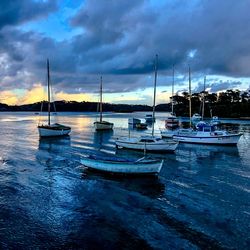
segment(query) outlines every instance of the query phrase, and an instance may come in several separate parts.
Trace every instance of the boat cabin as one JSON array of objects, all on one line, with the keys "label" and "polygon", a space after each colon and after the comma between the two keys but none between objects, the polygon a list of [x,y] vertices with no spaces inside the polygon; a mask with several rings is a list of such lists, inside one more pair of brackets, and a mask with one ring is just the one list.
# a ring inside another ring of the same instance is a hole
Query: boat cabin
[{"label": "boat cabin", "polygon": [[145,136],[141,138],[140,141],[140,142],[147,143],[151,143],[156,142],[161,140],[161,138],[159,137],[155,137],[157,138],[150,136]]},{"label": "boat cabin", "polygon": [[201,124],[197,124],[197,126],[196,126],[198,131],[207,132],[214,132],[215,130],[215,126],[203,123],[199,123]]}]

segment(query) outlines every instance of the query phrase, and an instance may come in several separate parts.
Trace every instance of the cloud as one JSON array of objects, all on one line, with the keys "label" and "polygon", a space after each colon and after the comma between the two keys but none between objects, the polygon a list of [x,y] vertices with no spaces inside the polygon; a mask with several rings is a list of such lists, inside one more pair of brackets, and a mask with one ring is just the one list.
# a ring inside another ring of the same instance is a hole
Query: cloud
[{"label": "cloud", "polygon": [[18,103],[18,96],[14,93],[11,91],[0,91],[0,97],[1,95],[0,102],[3,103],[11,105],[14,105]]},{"label": "cloud", "polygon": [[6,26],[13,26],[18,24],[45,17],[51,12],[56,10],[57,6],[56,1],[54,0],[44,1],[22,0],[1,0],[0,5],[0,29]]},{"label": "cloud", "polygon": [[23,97],[19,99],[17,104],[26,104],[39,102],[43,100],[45,100],[46,96],[45,97],[45,92],[43,86],[40,84],[36,84],[29,90],[25,91],[25,93]]},{"label": "cloud", "polygon": [[[241,88],[239,87],[243,84],[239,81],[234,80],[220,81],[214,81],[213,79],[206,81],[206,84],[205,88],[207,92],[209,90],[210,93],[215,93],[219,91],[224,91],[228,89]],[[200,82],[199,82],[196,88],[192,90],[194,93],[198,93],[203,91],[204,87],[204,83]]]},{"label": "cloud", "polygon": [[[0,100],[1,103],[5,103],[9,105],[17,105],[34,103],[42,101],[47,100],[47,88],[42,85],[38,83],[31,86],[33,87],[27,90],[23,89],[19,89],[15,91],[1,91],[0,94],[2,97]],[[97,96],[86,94],[80,93],[82,94],[69,94],[62,91],[55,93],[52,90],[51,96],[51,100],[54,101],[59,101],[61,100],[70,101],[74,100],[79,102],[86,101],[97,101]],[[17,92],[22,92],[22,94],[21,95]]]},{"label": "cloud", "polygon": [[59,100],[72,101],[72,100],[80,102],[85,101],[97,101],[96,98],[93,98],[93,95],[80,93],[78,94],[71,94],[65,93],[61,91],[61,92],[56,93],[55,98],[57,100]]},{"label": "cloud", "polygon": [[[176,85],[182,86],[187,80],[187,68],[190,63],[194,75],[199,78],[204,74],[211,74],[220,76],[250,77],[250,50],[249,46],[250,30],[245,28],[250,21],[250,16],[248,12],[250,8],[250,1],[246,0],[239,1],[229,0],[199,0],[187,1],[183,0],[169,1],[157,1],[141,0],[137,1],[117,0],[87,0],[83,2],[80,9],[68,20],[63,21],[70,24],[72,29],[80,29],[81,33],[61,41],[37,32],[36,30],[27,32],[20,28],[28,22],[33,22],[52,14],[59,15],[57,1],[7,1],[0,2],[0,67],[1,91],[9,91],[14,88],[29,89],[36,83],[46,83],[46,57],[51,59],[51,79],[55,93],[66,93],[73,98],[77,98],[83,93],[98,92],[100,75],[103,75],[106,93],[130,92],[149,87],[153,85],[154,54],[159,53],[159,76],[157,86],[171,86],[171,73],[172,65],[175,64],[177,74]],[[231,88],[237,83],[223,83],[219,79],[210,86],[214,91],[223,87]]]}]

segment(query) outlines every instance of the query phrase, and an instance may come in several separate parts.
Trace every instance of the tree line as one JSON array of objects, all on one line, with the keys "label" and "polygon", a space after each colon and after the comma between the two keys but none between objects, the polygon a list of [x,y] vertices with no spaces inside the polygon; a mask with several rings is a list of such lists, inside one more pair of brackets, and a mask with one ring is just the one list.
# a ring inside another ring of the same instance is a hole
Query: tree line
[{"label": "tree line", "polygon": [[[204,97],[205,109],[204,107],[205,117],[215,116],[233,118],[250,117],[250,93],[246,91],[242,92],[239,90],[234,90],[230,89],[219,93],[211,93],[207,92],[193,93],[191,98],[192,108],[192,114],[197,113],[201,114],[203,99]],[[98,102],[59,101],[55,102],[56,111],[61,112],[96,112],[98,107]],[[103,111],[117,112],[152,111],[152,107],[148,105],[113,104],[107,103],[103,103]],[[173,95],[174,111],[177,116],[189,116],[189,92],[183,92],[174,96]],[[37,103],[22,105],[14,105],[10,106],[6,104],[0,104],[0,111],[29,111],[40,112],[42,103],[43,103],[43,111],[47,110],[48,106],[48,102],[37,102]],[[171,103],[167,103],[165,104],[160,104],[156,106],[156,111],[171,112]],[[52,109],[53,111],[53,104]]]},{"label": "tree line", "polygon": [[[191,99],[192,113],[200,113],[201,115],[202,109],[203,99],[204,97],[204,102],[205,106],[204,109],[204,113],[205,117],[217,116],[222,117],[234,118],[245,117],[250,117],[250,95],[249,91],[242,92],[238,89],[234,90],[230,89],[225,91],[217,93],[210,93],[206,91],[203,91],[199,93],[193,93]],[[182,92],[181,96],[178,94],[173,97],[174,106],[174,110],[177,116],[189,116],[189,92]],[[168,108],[169,110],[169,104]]]},{"label": "tree line", "polygon": [[[62,100],[64,101],[55,101],[54,103],[55,105],[51,104],[51,111],[54,112],[96,112],[98,109],[99,103],[95,102],[88,102],[66,101]],[[38,112],[43,111],[47,111],[48,109],[48,102],[46,101],[42,101],[44,102],[39,102],[31,104],[19,105],[14,105],[10,106],[6,104],[0,104],[0,111],[29,111]],[[106,112],[110,111],[111,112],[123,112],[144,111],[151,111],[152,107],[145,105],[137,105],[121,104],[117,104],[103,103],[103,111]]]}]

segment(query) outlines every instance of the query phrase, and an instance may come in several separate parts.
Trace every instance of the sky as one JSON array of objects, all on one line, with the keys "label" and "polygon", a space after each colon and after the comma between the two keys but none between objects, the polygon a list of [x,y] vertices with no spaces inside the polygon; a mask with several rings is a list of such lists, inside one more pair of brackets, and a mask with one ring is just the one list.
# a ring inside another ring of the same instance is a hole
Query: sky
[{"label": "sky", "polygon": [[155,55],[159,54],[156,103],[167,103],[171,95],[172,75],[172,69],[175,64],[175,91],[180,93],[188,89],[188,66],[191,68],[192,92],[202,91],[204,75],[207,80],[207,90],[214,92],[232,89],[248,90],[250,86],[250,0],[237,1],[233,0],[135,0],[19,0],[0,0],[0,102],[10,104],[24,104],[36,102],[46,99],[46,59],[50,59],[50,71],[54,100],[97,101],[99,88],[100,76],[103,76],[104,101],[114,103],[143,104],[152,105],[154,77],[154,63]]}]

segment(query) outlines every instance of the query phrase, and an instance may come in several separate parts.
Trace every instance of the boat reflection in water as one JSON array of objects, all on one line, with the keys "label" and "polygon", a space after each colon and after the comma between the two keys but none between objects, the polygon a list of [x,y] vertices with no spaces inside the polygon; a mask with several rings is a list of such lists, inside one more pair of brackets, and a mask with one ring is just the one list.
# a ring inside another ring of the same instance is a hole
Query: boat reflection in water
[{"label": "boat reflection in water", "polygon": [[52,137],[44,138],[40,138],[38,148],[41,149],[47,149],[49,151],[58,150],[60,149],[64,151],[66,146],[70,147],[71,145],[71,141],[70,136],[65,136],[63,137],[58,138]]},{"label": "boat reflection in water", "polygon": [[226,161],[231,158],[239,157],[239,152],[238,147],[222,146],[223,145],[218,146],[214,145],[188,144],[180,144],[178,150],[178,155],[175,157],[180,161],[185,161],[185,159],[188,161],[192,160],[193,161],[198,161],[204,158],[213,161],[213,159],[221,160],[225,159]]},{"label": "boat reflection in water", "polygon": [[56,162],[54,161],[61,161],[65,159],[69,158],[71,150],[71,141],[70,136],[64,136],[66,137],[54,138],[40,138],[38,148],[36,155],[37,160],[41,163],[47,162],[49,160]]},{"label": "boat reflection in water", "polygon": [[[145,154],[145,152],[137,150],[126,149],[120,148],[116,148],[115,154],[119,157],[130,158],[136,158],[138,159],[144,156]],[[146,151],[146,156],[150,157],[151,158],[158,159],[162,159],[175,158],[175,156],[176,154],[172,152],[164,153],[159,152],[159,153],[152,152],[148,151]]]},{"label": "boat reflection in water", "polygon": [[94,146],[97,151],[99,151],[103,149],[111,149],[109,150],[113,149],[109,147],[111,147],[110,140],[112,137],[114,133],[113,130],[108,130],[104,131],[100,130],[98,130],[94,132],[93,140]]},{"label": "boat reflection in water", "polygon": [[115,184],[119,185],[119,189],[121,189],[125,191],[133,192],[137,192],[143,195],[147,196],[151,198],[157,198],[164,194],[165,189],[165,185],[157,175],[113,175],[107,174],[103,172],[86,169],[83,174],[82,177],[83,179],[88,180],[107,181],[107,182],[111,181]]}]

